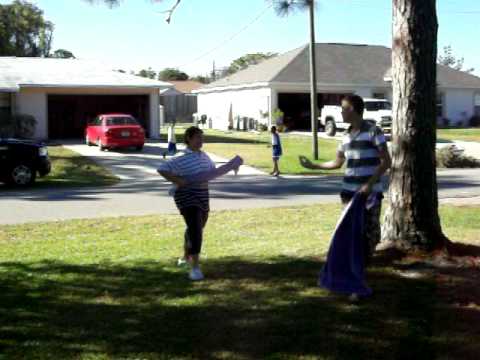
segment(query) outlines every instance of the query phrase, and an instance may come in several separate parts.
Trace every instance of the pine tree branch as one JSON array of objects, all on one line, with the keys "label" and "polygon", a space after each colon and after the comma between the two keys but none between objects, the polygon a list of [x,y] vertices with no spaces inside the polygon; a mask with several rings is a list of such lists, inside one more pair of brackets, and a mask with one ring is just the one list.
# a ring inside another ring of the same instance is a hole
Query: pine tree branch
[{"label": "pine tree branch", "polygon": [[182,0],[176,0],[176,2],[172,7],[172,8],[166,11],[160,12],[163,13],[168,14],[166,20],[167,23],[170,24],[172,16],[174,12],[179,5],[181,1]]}]

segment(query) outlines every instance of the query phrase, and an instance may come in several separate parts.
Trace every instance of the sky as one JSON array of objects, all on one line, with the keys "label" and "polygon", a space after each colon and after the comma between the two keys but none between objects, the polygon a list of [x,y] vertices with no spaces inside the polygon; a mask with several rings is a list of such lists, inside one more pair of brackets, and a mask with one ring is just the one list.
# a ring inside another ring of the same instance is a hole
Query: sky
[{"label": "sky", "polygon": [[[299,12],[285,18],[279,18],[266,0],[183,0],[173,15],[171,23],[167,24],[163,12],[169,8],[176,0],[165,0],[158,2],[147,0],[123,0],[121,6],[110,9],[99,0],[94,6],[83,0],[30,0],[44,11],[44,17],[55,24],[53,49],[63,48],[73,52],[76,57],[98,61],[115,68],[128,71],[151,67],[157,71],[167,67],[178,68],[192,76],[206,74],[211,71],[214,61],[217,68],[228,66],[231,61],[247,53],[262,52],[285,52],[309,43],[308,13]],[[391,46],[391,0],[318,0],[315,17],[317,42],[355,43]],[[446,45],[451,45],[455,56],[465,58],[465,68],[475,67],[475,75],[480,76],[480,45],[478,24],[480,19],[480,2],[476,0],[437,0],[439,24],[439,51]],[[12,0],[0,0],[0,4],[11,4]]]}]

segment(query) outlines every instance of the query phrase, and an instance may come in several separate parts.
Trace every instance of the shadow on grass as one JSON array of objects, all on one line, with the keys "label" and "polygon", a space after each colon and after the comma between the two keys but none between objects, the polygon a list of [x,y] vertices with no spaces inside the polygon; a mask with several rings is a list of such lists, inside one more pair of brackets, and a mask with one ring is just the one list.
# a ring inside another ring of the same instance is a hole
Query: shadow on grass
[{"label": "shadow on grass", "polygon": [[372,298],[358,305],[349,304],[344,298],[330,295],[316,286],[316,278],[322,262],[312,258],[277,257],[269,259],[245,259],[233,257],[207,260],[203,268],[208,279],[200,284],[187,281],[185,271],[164,263],[139,262],[122,265],[114,263],[76,265],[53,261],[30,263],[0,262],[0,354],[13,358],[72,358],[88,354],[115,358],[138,357],[153,359],[179,357],[206,359],[216,358],[253,359],[313,357],[347,359],[433,358],[446,349],[432,337],[436,289],[431,279],[401,279],[391,268],[373,267],[369,274],[369,281],[376,293]]}]

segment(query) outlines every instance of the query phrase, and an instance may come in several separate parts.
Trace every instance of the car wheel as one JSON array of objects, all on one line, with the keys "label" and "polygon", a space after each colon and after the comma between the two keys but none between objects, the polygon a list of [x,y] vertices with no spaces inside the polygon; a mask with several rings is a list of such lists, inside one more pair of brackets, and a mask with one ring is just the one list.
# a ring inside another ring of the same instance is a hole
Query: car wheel
[{"label": "car wheel", "polygon": [[11,169],[10,174],[10,183],[16,186],[26,186],[30,185],[35,182],[36,175],[36,171],[30,166],[26,164],[18,164]]},{"label": "car wheel", "polygon": [[143,145],[138,145],[140,146],[136,146],[135,149],[138,151],[142,151],[143,149]]},{"label": "car wheel", "polygon": [[96,145],[99,147],[100,151],[104,151],[106,148],[102,143],[100,138],[97,138]]},{"label": "car wheel", "polygon": [[327,121],[325,127],[325,133],[329,136],[335,136],[337,130],[334,121],[329,120],[331,121]]},{"label": "car wheel", "polygon": [[86,135],[85,139],[85,143],[86,145],[91,146],[93,145],[90,141],[88,137],[88,135]]}]

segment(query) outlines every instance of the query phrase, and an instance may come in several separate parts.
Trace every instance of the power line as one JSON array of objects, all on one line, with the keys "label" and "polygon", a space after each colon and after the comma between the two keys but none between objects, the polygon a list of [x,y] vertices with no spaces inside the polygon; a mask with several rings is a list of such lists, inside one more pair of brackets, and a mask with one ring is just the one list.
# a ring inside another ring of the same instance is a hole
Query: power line
[{"label": "power line", "polygon": [[229,37],[227,38],[218,45],[206,52],[196,58],[190,62],[182,65],[179,67],[183,68],[192,64],[211,54],[212,53],[225,45],[231,41],[236,37],[246,30],[252,25],[265,15],[266,12],[273,6],[273,2],[272,2],[247,24],[238,31]]},{"label": "power line", "polygon": [[[265,15],[269,9],[273,7],[274,3],[273,1],[270,1],[269,5],[265,8],[256,16],[248,23],[239,30],[221,42],[216,46],[191,61],[180,66],[180,68],[183,68],[193,64],[216,51],[224,46],[230,42],[239,35],[248,29],[252,25]],[[373,8],[383,10],[387,10],[391,11],[391,8],[382,7],[378,7],[371,4],[367,4],[360,0],[348,0],[348,4],[349,3],[355,6],[360,6],[366,8]],[[448,14],[471,15],[480,14],[480,11],[473,10],[471,11],[460,11],[448,12]],[[441,11],[442,14],[446,12]]]}]

